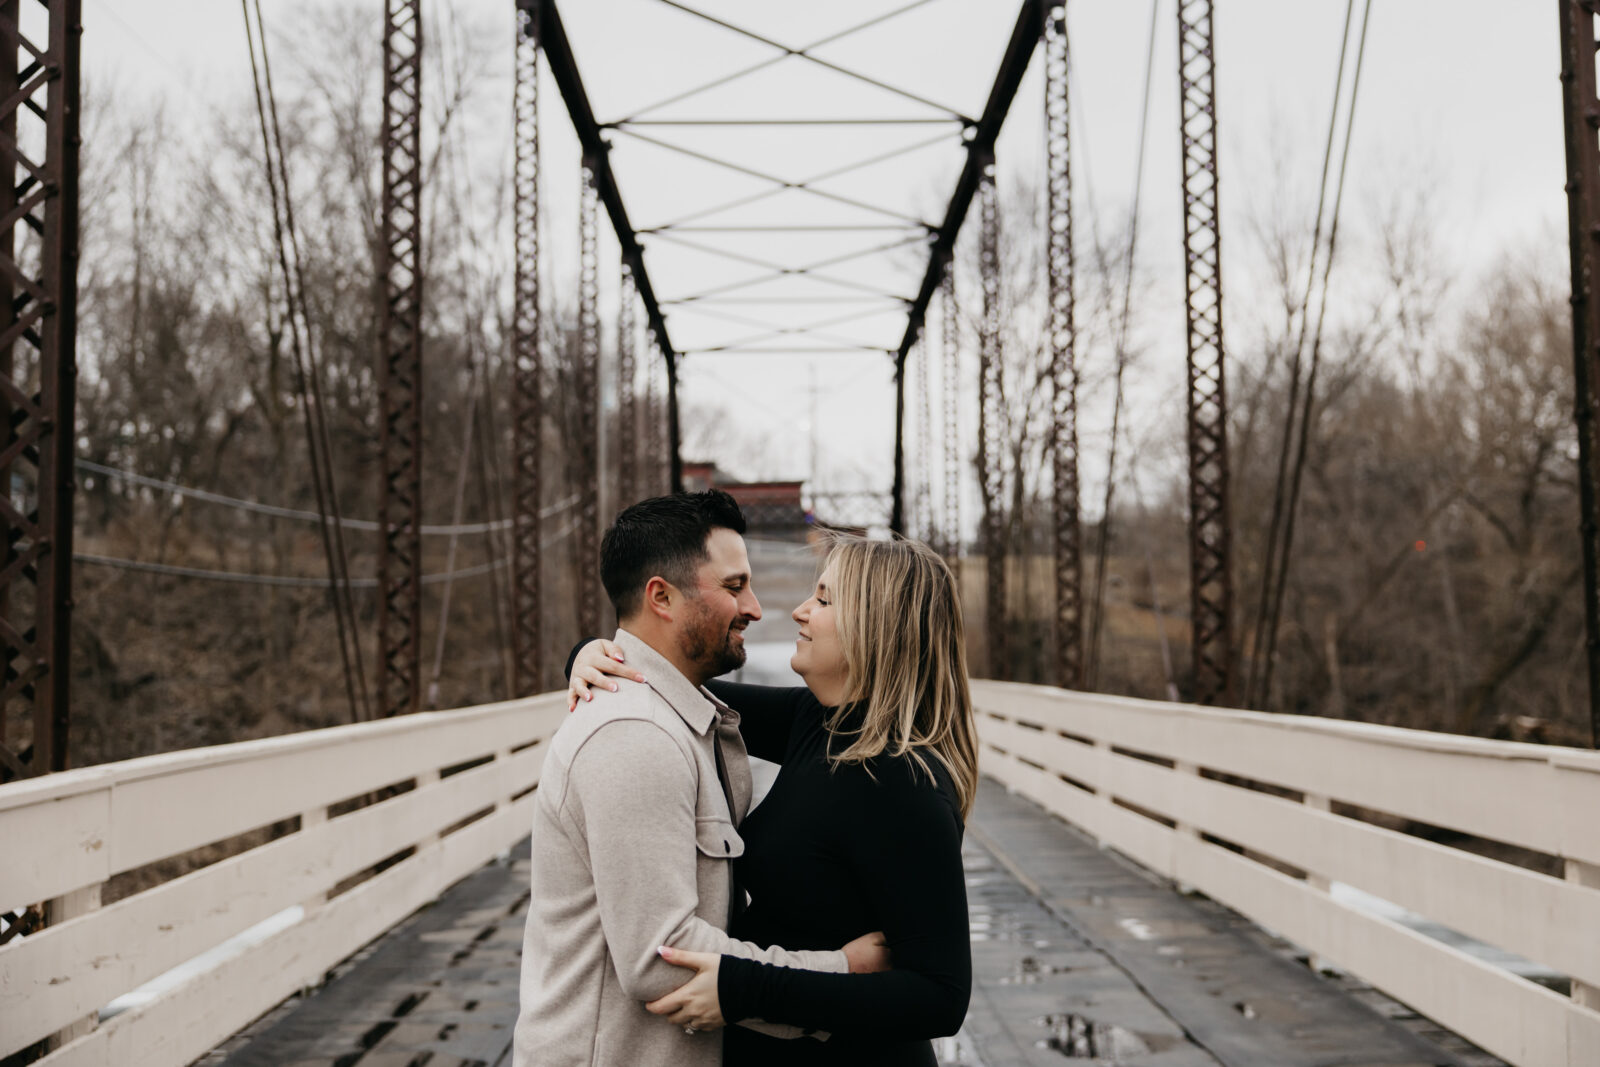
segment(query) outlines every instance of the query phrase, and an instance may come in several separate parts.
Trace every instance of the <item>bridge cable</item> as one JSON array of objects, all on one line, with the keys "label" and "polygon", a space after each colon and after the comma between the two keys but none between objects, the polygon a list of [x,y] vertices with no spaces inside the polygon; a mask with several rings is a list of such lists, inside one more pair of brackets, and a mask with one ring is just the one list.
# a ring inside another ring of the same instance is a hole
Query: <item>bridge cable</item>
[{"label": "bridge cable", "polygon": [[[1091,619],[1086,663],[1085,687],[1091,691],[1096,688],[1101,637],[1103,632],[1106,577],[1121,421],[1125,395],[1124,382],[1128,360],[1127,343],[1131,313],[1131,301],[1143,183],[1160,0],[1152,0],[1132,210],[1130,221],[1119,317],[1115,342],[1114,396],[1107,471],[1097,548]],[[1096,250],[1103,255],[1103,246],[1096,240]]]},{"label": "bridge cable", "polygon": [[[319,526],[330,577],[330,587],[352,722],[372,715],[361,659],[360,642],[355,633],[355,609],[349,594],[349,577],[341,527],[328,522],[329,513],[338,514],[331,469],[326,463],[327,439],[322,421],[322,392],[307,381],[317,371],[305,304],[297,235],[293,223],[291,195],[267,56],[267,41],[258,0],[253,31],[248,0],[241,0],[271,204],[275,242],[283,284],[297,389],[305,415],[307,443],[320,522]],[[258,36],[262,55],[258,65],[256,50]],[[292,248],[295,268],[291,269],[289,256]],[[268,113],[269,100],[272,118],[269,132]]]},{"label": "bridge cable", "polygon": [[[74,553],[74,562],[174,577],[182,577],[232,583],[271,586],[331,589],[334,579],[215,570],[87,553]],[[422,585],[430,585],[497,573],[509,565],[505,559],[496,559],[457,570],[422,575]],[[572,534],[577,520],[569,520],[561,530],[541,538],[541,545],[548,548]],[[344,580],[351,589],[375,589],[379,586],[377,577],[352,577]]]},{"label": "bridge cable", "polygon": [[[1327,304],[1328,288],[1336,247],[1339,220],[1370,18],[1371,0],[1365,0],[1338,174],[1318,294],[1318,308],[1303,396],[1299,397],[1298,430],[1294,445],[1294,460],[1287,485],[1281,480],[1288,461],[1296,398],[1291,390],[1279,463],[1280,480],[1275,494],[1274,519],[1281,517],[1281,543],[1275,554],[1270,543],[1267,567],[1263,574],[1262,607],[1267,610],[1258,620],[1250,679],[1255,682],[1259,670],[1259,684],[1246,694],[1263,706],[1270,697],[1277,636],[1292,551],[1298,501],[1309,442]],[[1297,378],[1304,346],[1316,268],[1316,234],[1314,242],[1293,365]],[[1341,79],[1355,0],[1348,1],[1344,43],[1341,47]],[[1339,104],[1337,86],[1326,152],[1331,152]],[[1323,189],[1319,197],[1319,228],[1321,195],[1325,195],[1328,159],[1325,155]],[[1258,654],[1264,640],[1265,655]],[[1267,598],[1270,581],[1270,607]]]},{"label": "bridge cable", "polygon": [[[251,501],[144,475],[79,458],[75,460],[75,467],[116,480],[242,511],[298,521],[323,522],[322,516],[314,512]],[[433,536],[487,534],[509,529],[514,523],[508,519],[496,519],[490,521],[452,525],[426,524],[421,527],[422,535]],[[345,529],[372,532],[380,530],[380,525],[371,519],[339,518],[336,522]],[[574,506],[578,500],[575,494],[540,510],[540,518],[550,518]]]},{"label": "bridge cable", "polygon": [[[436,159],[441,159],[455,218],[464,230],[474,255],[466,271],[478,283],[477,267],[483,256],[475,224],[475,201],[470,186],[470,169],[463,161],[461,140],[449,136],[448,115],[440,126]],[[466,487],[469,476],[478,417],[481,350],[477,340],[482,319],[476,316],[463,331],[469,372],[468,395],[452,513],[452,525],[459,529],[464,517]],[[433,664],[426,697],[428,707],[437,709],[454,583],[446,580],[441,598]],[[466,97],[458,56],[454,71],[449,68],[447,52],[457,43],[453,35],[446,34],[446,48],[436,50],[441,85],[452,86],[457,104]],[[460,537],[453,533],[448,543],[446,573],[453,572]],[[493,609],[497,631],[500,624],[498,582],[492,582]],[[454,4],[447,5],[453,29],[460,29]],[[492,538],[488,543],[491,560],[502,559]],[[481,393],[485,407],[492,405],[492,398],[485,389]],[[482,285],[467,285],[467,291],[480,296]]]}]

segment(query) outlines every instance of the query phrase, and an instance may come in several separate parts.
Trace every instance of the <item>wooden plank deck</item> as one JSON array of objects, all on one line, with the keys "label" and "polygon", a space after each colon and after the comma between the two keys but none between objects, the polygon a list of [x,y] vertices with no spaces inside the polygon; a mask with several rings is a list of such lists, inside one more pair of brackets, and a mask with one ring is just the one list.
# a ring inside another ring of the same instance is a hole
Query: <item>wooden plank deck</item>
[{"label": "wooden plank deck", "polygon": [[[1211,901],[1182,895],[996,784],[985,780],[965,848],[975,967],[974,999],[961,1035],[940,1043],[941,1060],[952,1067],[1035,1067],[1071,1059],[1144,1067],[1318,1067],[1325,1065],[1492,1067],[1499,1062],[1412,1017],[1382,997],[1319,977],[1282,943]],[[528,880],[526,843],[510,857],[484,867],[339,968],[325,985],[280,1007],[200,1061],[208,1067],[495,1067],[509,1064]]]}]

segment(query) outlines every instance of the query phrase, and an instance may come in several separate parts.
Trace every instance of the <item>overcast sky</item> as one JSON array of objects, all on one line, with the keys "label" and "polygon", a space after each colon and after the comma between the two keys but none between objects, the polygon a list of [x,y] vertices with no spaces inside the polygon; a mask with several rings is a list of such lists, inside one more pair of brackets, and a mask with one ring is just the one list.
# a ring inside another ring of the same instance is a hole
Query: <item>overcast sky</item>
[{"label": "overcast sky", "polygon": [[[1375,0],[1372,12],[1342,225],[1351,236],[1350,269],[1360,272],[1362,238],[1396,199],[1423,203],[1436,225],[1442,267],[1465,295],[1508,251],[1560,263],[1565,237],[1558,41],[1554,7],[1517,0]],[[1263,321],[1261,255],[1251,225],[1271,203],[1298,207],[1309,233],[1346,8],[1339,0],[1217,0],[1216,27],[1227,329],[1234,345],[1248,345]],[[806,476],[811,465],[813,407],[820,482],[831,488],[888,488],[893,420],[890,362],[884,354],[843,349],[819,354],[692,353],[684,363],[684,400],[722,432],[700,434],[715,457],[740,474]],[[239,7],[219,0],[85,0],[83,57],[89,79],[180,108],[223,106],[250,93]],[[1130,212],[1152,5],[1146,0],[1073,0],[1068,9],[1074,60],[1073,132],[1078,234],[1113,230]],[[562,7],[581,70],[601,121],[624,118],[678,91],[774,55],[772,49],[651,0],[570,0]],[[1136,434],[1182,423],[1183,356],[1175,4],[1159,0],[1139,257],[1142,280],[1136,342],[1146,350],[1134,384]],[[792,182],[870,154],[949,134],[945,140],[825,184],[834,194],[936,223],[960,165],[958,125],[857,128],[796,128],[775,132],[661,127],[637,130]],[[965,115],[979,114],[1017,12],[1014,0],[930,0],[912,12],[819,50],[817,55]],[[749,78],[654,113],[655,119],[770,115],[936,117],[940,112],[792,58]],[[772,185],[618,133],[613,159],[636,226],[657,226]],[[861,313],[827,332],[838,341],[893,347],[905,325],[893,304],[848,303],[843,286],[785,290],[839,301],[834,305],[721,305],[721,319],[689,305],[670,306],[669,328],[678,347],[692,352],[763,332],[726,314],[787,327]],[[700,9],[795,47],[905,5],[908,0],[702,0]],[[545,107],[548,270],[560,285],[575,275],[576,152],[552,86]],[[646,242],[649,271],[664,299],[691,295],[749,276],[749,265],[657,238]],[[896,237],[887,230],[821,238],[696,234],[693,242],[791,267]],[[1002,182],[1041,171],[1042,65],[1037,55],[998,148]],[[859,225],[893,220],[805,194],[786,193],[752,208],[705,218],[702,223],[814,221]],[[843,280],[895,294],[913,292],[923,264],[914,248],[842,265]],[[486,73],[509,93],[511,0],[428,0],[438,21],[507,26],[503,68]],[[473,127],[475,167],[505,166],[507,100],[485,108]],[[1085,396],[1083,468],[1091,486],[1103,466],[1109,397]],[[292,54],[293,31],[312,0],[264,0],[266,22]],[[1358,287],[1359,278],[1336,276],[1334,298]]]}]

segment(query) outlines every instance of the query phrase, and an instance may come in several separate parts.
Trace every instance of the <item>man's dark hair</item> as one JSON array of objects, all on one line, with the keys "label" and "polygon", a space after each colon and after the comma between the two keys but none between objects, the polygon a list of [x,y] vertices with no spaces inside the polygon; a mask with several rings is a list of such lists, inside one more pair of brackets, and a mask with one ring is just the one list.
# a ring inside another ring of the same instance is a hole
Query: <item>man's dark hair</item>
[{"label": "man's dark hair", "polygon": [[658,575],[681,589],[693,593],[697,569],[710,557],[705,545],[712,529],[725,528],[743,535],[747,524],[737,501],[723,490],[709,489],[701,492],[672,494],[643,500],[622,510],[605,533],[601,547],[601,579],[619,620],[631,617],[642,605],[643,590],[651,577]]}]

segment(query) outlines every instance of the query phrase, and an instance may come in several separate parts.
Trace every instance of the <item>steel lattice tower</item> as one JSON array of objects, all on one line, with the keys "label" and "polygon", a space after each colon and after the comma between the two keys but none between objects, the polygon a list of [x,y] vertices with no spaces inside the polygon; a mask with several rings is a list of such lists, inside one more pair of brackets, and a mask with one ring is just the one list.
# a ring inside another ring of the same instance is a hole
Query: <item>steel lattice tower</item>
[{"label": "steel lattice tower", "polygon": [[986,563],[986,621],[989,677],[1003,679],[1009,676],[1007,617],[1006,556],[1006,524],[1003,506],[1005,438],[1001,420],[1003,376],[1001,330],[999,240],[999,208],[993,163],[984,168],[979,194],[981,215],[980,257],[983,297],[980,348],[980,380],[978,454],[983,510],[983,539]]},{"label": "steel lattice tower", "polygon": [[1219,218],[1212,0],[1179,0],[1178,13],[1186,267],[1189,493],[1193,700],[1206,704],[1231,701],[1233,689],[1231,605],[1229,482]]},{"label": "steel lattice tower", "polygon": [[1057,685],[1077,689],[1083,685],[1083,614],[1077,404],[1078,373],[1075,356],[1074,252],[1073,247],[1068,78],[1069,57],[1065,4],[1054,4],[1047,12],[1045,25],[1048,227],[1048,331],[1052,401],[1053,524],[1055,567],[1055,670]]},{"label": "steel lattice tower", "polygon": [[515,695],[528,696],[541,690],[542,660],[541,531],[540,527],[543,405],[541,344],[539,200],[540,170],[538,91],[540,65],[538,0],[519,0],[515,60],[514,109],[514,301],[512,326],[514,497],[512,610]]},{"label": "steel lattice tower", "polygon": [[598,481],[598,437],[597,432],[600,337],[598,310],[598,221],[599,199],[593,168],[587,162],[582,166],[580,214],[579,362],[574,376],[579,464],[577,551],[577,620],[580,633],[589,636],[599,635],[601,614],[598,576]]},{"label": "steel lattice tower", "polygon": [[[44,40],[24,36],[19,2],[0,4],[0,198],[4,223],[0,240],[0,401],[5,440],[0,467],[6,490],[0,497],[0,514],[5,536],[4,563],[0,570],[0,634],[4,634],[4,677],[0,703],[0,781],[66,769],[68,754],[76,363],[75,340],[77,254],[80,3],[76,0],[47,0]],[[10,726],[31,724],[31,737],[12,736]]]}]

